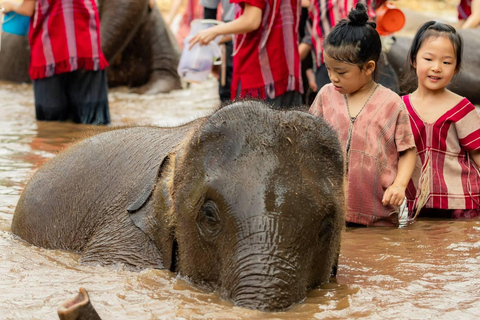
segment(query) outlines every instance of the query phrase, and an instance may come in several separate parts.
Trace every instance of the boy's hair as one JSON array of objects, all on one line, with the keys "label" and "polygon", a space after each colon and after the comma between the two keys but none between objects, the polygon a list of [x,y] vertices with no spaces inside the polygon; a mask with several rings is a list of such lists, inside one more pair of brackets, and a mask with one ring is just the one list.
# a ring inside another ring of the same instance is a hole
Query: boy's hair
[{"label": "boy's hair", "polygon": [[448,24],[436,21],[428,21],[421,26],[417,32],[412,42],[408,55],[406,73],[402,81],[402,87],[403,91],[409,92],[417,88],[417,79],[414,65],[419,50],[424,41],[430,38],[436,38],[442,36],[448,37],[451,42],[456,53],[456,65],[455,69],[458,73],[461,67],[463,47],[462,37],[456,32],[455,28]]},{"label": "boy's hair", "polygon": [[376,64],[380,57],[382,46],[379,34],[376,30],[376,24],[372,21],[368,21],[369,17],[365,6],[361,3],[357,3],[356,7],[350,11],[347,19],[342,19],[330,32],[324,42],[324,51],[332,58],[336,60],[357,65],[362,68],[366,62],[373,60]]}]

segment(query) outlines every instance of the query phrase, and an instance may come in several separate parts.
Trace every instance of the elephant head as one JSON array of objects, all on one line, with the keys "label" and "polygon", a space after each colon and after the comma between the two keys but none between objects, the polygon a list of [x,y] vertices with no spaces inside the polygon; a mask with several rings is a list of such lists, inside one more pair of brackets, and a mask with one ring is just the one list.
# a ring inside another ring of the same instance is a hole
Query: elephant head
[{"label": "elephant head", "polygon": [[98,0],[100,17],[101,17],[101,28],[102,50],[107,60],[112,62],[122,50],[126,47],[141,25],[148,11],[149,5],[149,0]]},{"label": "elephant head", "polygon": [[161,250],[165,267],[201,286],[218,291],[225,298],[240,306],[268,311],[285,309],[305,298],[307,290],[328,281],[339,251],[341,231],[344,223],[343,164],[341,149],[335,134],[324,122],[304,112],[272,110],[259,101],[236,102],[217,111],[184,140],[177,153],[169,156],[163,161],[153,196],[155,207],[153,216],[145,215],[135,223],[147,232]]}]

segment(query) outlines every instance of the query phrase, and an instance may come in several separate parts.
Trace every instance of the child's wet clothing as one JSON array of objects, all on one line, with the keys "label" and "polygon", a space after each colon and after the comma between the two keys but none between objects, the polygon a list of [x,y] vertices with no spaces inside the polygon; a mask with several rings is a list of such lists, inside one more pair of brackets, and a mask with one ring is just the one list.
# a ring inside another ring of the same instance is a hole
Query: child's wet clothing
[{"label": "child's wet clothing", "polygon": [[320,91],[311,107],[309,112],[316,116],[322,116],[333,128],[337,133],[346,157],[347,169],[347,186],[346,190],[347,200],[347,207],[346,222],[370,226],[397,226],[399,209],[393,205],[382,206],[382,200],[385,190],[392,185],[396,177],[398,166],[399,153],[415,147],[414,141],[409,121],[408,113],[402,100],[392,91],[379,84],[355,118],[350,117],[346,96],[335,91],[332,84],[327,84]]},{"label": "child's wet clothing", "polygon": [[470,156],[469,151],[480,150],[480,116],[473,105],[465,98],[431,124],[422,120],[411,103],[408,95],[402,97],[410,116],[411,125],[417,149],[417,163],[411,180],[406,190],[407,202],[411,217],[415,214],[418,198],[424,198],[424,208],[440,209],[445,210],[451,209],[476,210],[480,208],[480,170]]}]

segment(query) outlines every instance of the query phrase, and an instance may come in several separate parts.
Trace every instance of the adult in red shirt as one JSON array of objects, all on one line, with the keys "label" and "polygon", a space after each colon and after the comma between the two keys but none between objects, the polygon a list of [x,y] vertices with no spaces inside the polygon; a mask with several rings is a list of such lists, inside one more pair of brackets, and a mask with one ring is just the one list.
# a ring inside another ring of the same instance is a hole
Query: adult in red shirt
[{"label": "adult in red shirt", "polygon": [[288,108],[301,105],[303,89],[301,74],[300,59],[298,49],[298,28],[300,9],[300,0],[230,0],[240,6],[236,19],[230,22],[207,29],[200,32],[190,40],[190,46],[196,44],[205,45],[219,35],[235,34],[233,60],[233,71],[231,93],[232,99],[249,97],[263,99],[277,108]]},{"label": "adult in red shirt", "polygon": [[56,121],[62,121],[71,120],[76,123],[97,124],[106,124],[110,122],[107,88],[107,78],[104,70],[108,64],[101,50],[100,43],[100,20],[95,0],[25,0],[20,4],[6,1],[2,3],[6,12],[13,11],[31,17],[29,33],[29,41],[31,49],[31,55],[29,73],[33,83],[36,113],[37,120]]}]

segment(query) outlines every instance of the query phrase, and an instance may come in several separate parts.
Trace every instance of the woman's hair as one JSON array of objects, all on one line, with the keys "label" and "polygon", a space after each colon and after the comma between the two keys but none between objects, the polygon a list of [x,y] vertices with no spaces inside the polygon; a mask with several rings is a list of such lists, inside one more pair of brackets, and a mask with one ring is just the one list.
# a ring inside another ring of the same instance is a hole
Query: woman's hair
[{"label": "woman's hair", "polygon": [[451,42],[456,53],[456,65],[455,70],[459,71],[461,67],[463,46],[462,39],[460,35],[456,31],[454,27],[444,23],[436,21],[428,21],[421,26],[417,32],[412,42],[408,55],[406,73],[402,80],[402,88],[405,94],[415,89],[418,86],[416,73],[414,67],[419,49],[425,41],[430,38],[436,38],[442,36],[448,37]]},{"label": "woman's hair", "polygon": [[372,60],[377,63],[380,57],[382,46],[379,34],[376,30],[376,24],[372,21],[368,21],[369,17],[365,6],[361,3],[357,3],[356,7],[350,11],[347,19],[342,19],[330,32],[324,42],[324,51],[332,58],[336,60],[349,63],[354,64],[362,68],[366,62]]}]

